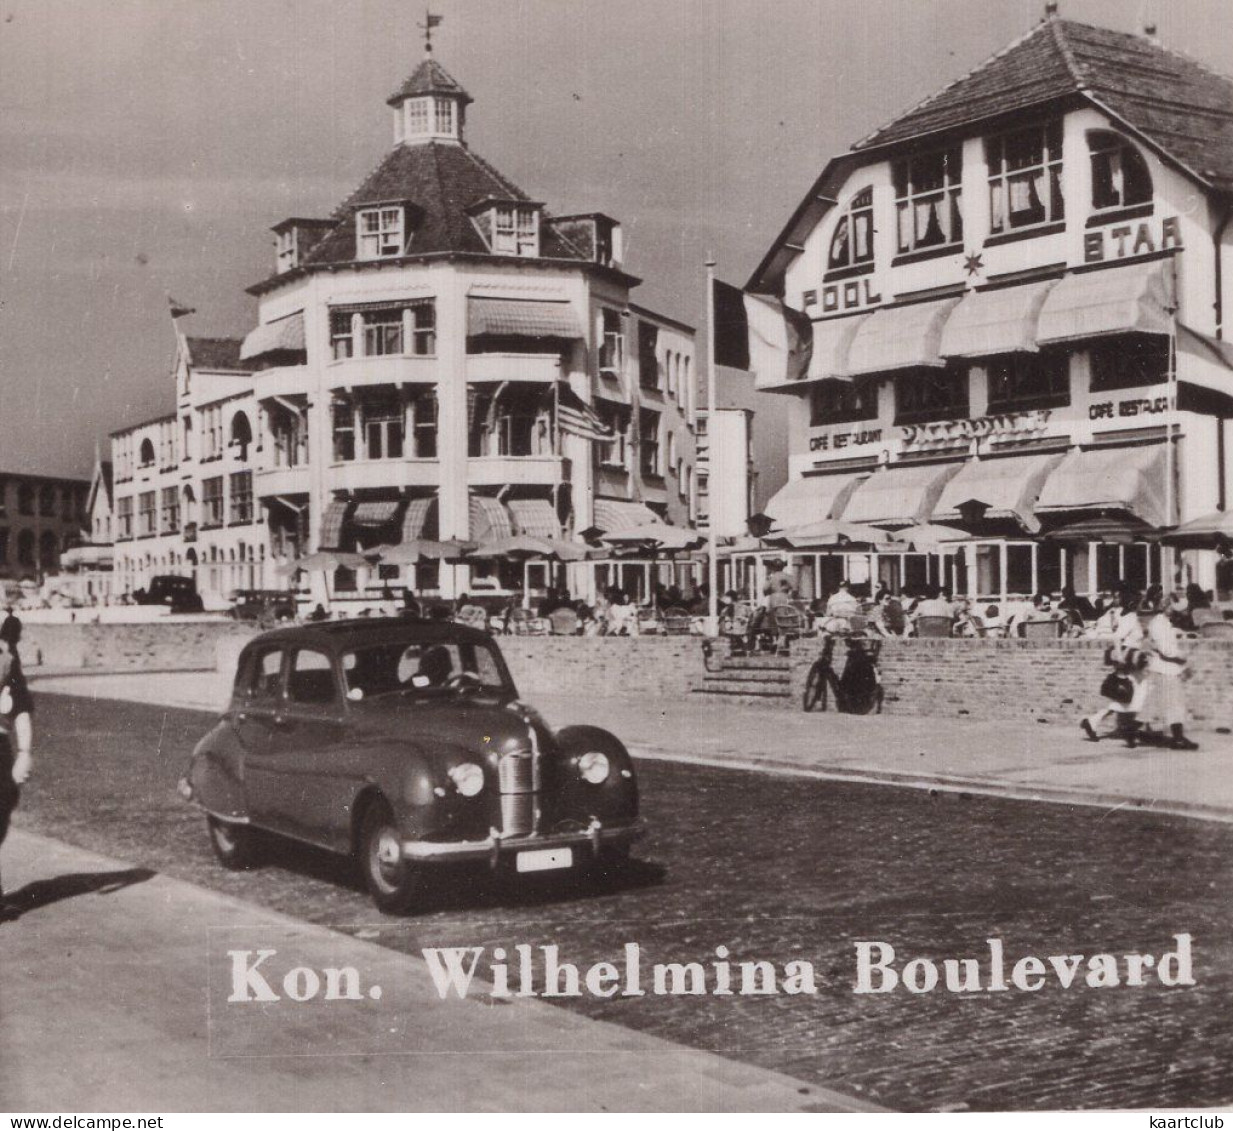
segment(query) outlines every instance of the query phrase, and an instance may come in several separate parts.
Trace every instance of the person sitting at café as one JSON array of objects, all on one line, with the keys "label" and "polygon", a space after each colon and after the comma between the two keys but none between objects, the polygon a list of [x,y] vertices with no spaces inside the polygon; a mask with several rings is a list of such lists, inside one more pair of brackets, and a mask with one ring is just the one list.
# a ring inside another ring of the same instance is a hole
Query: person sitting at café
[{"label": "person sitting at caf\u00e9", "polygon": [[756,610],[750,624],[747,635],[747,647],[752,650],[755,646],[759,633],[766,632],[775,633],[776,629],[773,613],[774,608],[789,607],[793,604],[793,595],[792,583],[785,574],[778,577],[773,590],[767,597],[765,603]]},{"label": "person sitting at caf\u00e9", "polygon": [[995,604],[989,604],[981,617],[985,636],[1002,636],[1004,625],[999,606]]},{"label": "person sitting at caf\u00e9", "polygon": [[883,586],[879,591],[879,596],[872,611],[871,624],[874,630],[885,636],[902,636],[907,634],[909,625],[906,614],[899,599]]},{"label": "person sitting at caf\u00e9", "polygon": [[926,596],[916,604],[913,614],[914,618],[927,617],[942,617],[953,619],[954,612],[949,601],[943,599],[941,589],[937,586],[931,586]]},{"label": "person sitting at caf\u00e9", "polygon": [[828,599],[825,610],[826,616],[848,618],[861,614],[861,605],[859,600],[851,591],[850,584],[847,580],[843,580],[834,594]]}]

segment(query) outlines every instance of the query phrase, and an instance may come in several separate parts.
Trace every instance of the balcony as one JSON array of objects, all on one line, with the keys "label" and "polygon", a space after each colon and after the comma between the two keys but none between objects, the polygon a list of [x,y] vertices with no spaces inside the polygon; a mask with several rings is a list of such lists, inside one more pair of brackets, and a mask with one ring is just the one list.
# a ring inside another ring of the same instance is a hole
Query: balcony
[{"label": "balcony", "polygon": [[270,368],[256,373],[253,378],[253,389],[259,399],[281,396],[287,397],[308,393],[311,379],[307,365]]},{"label": "balcony", "polygon": [[538,456],[486,456],[469,458],[467,464],[467,478],[470,486],[528,485],[547,486],[570,481],[571,471],[570,461],[565,457],[550,455]]},{"label": "balcony", "polygon": [[279,495],[307,494],[309,490],[309,469],[307,465],[292,467],[275,467],[257,471],[254,477],[256,494],[261,498]]},{"label": "balcony", "polygon": [[440,466],[438,460],[413,458],[339,462],[331,464],[326,473],[326,490],[354,492],[358,490],[409,487],[434,487],[440,482]]},{"label": "balcony", "polygon": [[326,380],[329,390],[351,389],[385,385],[414,384],[431,384],[437,381],[440,371],[436,356],[391,355],[387,356],[366,356],[333,361],[326,367]]},{"label": "balcony", "polygon": [[468,382],[500,383],[505,382],[524,382],[550,384],[561,378],[560,357],[555,354],[531,354],[485,353],[468,355],[466,362],[466,378]]}]

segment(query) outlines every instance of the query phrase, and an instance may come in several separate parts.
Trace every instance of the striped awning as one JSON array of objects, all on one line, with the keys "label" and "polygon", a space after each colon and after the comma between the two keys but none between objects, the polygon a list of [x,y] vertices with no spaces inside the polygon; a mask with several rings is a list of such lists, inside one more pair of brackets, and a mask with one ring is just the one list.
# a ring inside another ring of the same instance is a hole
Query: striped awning
[{"label": "striped awning", "polygon": [[382,500],[378,501],[362,501],[357,503],[351,520],[357,526],[370,527],[380,527],[392,522],[396,517],[401,503],[397,500],[389,501]]},{"label": "striped awning", "polygon": [[303,312],[297,312],[291,315],[272,322],[259,325],[246,336],[241,347],[240,360],[250,360],[268,353],[284,351],[305,351],[305,332]]},{"label": "striped awning", "polygon": [[565,302],[523,301],[471,297],[468,302],[468,336],[490,335],[508,337],[524,337],[572,340],[583,337],[581,326],[570,304]]},{"label": "striped awning", "polygon": [[1041,344],[1063,342],[1131,332],[1166,334],[1171,333],[1167,280],[1163,263],[1153,262],[1072,274],[1059,281],[1045,299],[1038,320],[1037,341]]},{"label": "striped awning", "polygon": [[1047,477],[1063,458],[1060,453],[1053,453],[968,461],[944,487],[932,517],[935,523],[953,523],[962,517],[961,507],[971,503],[979,504],[984,508],[980,518],[1016,520],[1026,531],[1038,531],[1041,525],[1035,515],[1035,505]]},{"label": "striped awning", "polygon": [[335,549],[340,548],[344,525],[350,503],[344,499],[333,499],[327,505],[322,514],[319,536],[317,541],[319,549]]},{"label": "striped awning", "polygon": [[1042,306],[1058,280],[1047,280],[1039,282],[974,292],[964,297],[945,323],[940,342],[940,353],[945,357],[968,358],[987,357],[1000,354],[1038,350],[1036,336],[1038,319]]},{"label": "striped awning", "polygon": [[854,335],[848,353],[847,376],[922,367],[938,367],[944,364],[939,351],[941,335],[947,319],[959,301],[958,297],[880,309],[863,322]]},{"label": "striped awning", "polygon": [[414,498],[408,501],[402,524],[402,543],[408,543],[428,538],[429,523],[437,503],[435,496],[425,498]]},{"label": "striped awning", "polygon": [[848,377],[849,352],[856,334],[872,315],[844,317],[813,323],[813,355],[806,379],[813,380]]},{"label": "striped awning", "polygon": [[643,503],[637,501],[596,498],[594,502],[594,525],[606,533],[631,529],[649,524],[663,522],[659,516]]},{"label": "striped awning", "polygon": [[766,505],[765,514],[773,520],[773,529],[791,529],[828,519],[842,513],[851,494],[864,477],[860,475],[833,474],[813,476],[792,480],[779,490]]},{"label": "striped awning", "polygon": [[1145,446],[1072,451],[1049,476],[1041,492],[1036,508],[1038,512],[1115,511],[1128,513],[1155,527],[1167,525],[1165,476],[1167,464],[1165,444],[1160,443]]},{"label": "striped awning", "polygon": [[560,538],[560,525],[551,501],[542,499],[531,499],[517,500],[511,499],[507,503],[516,533],[532,537],[554,540]]},{"label": "striped awning", "polygon": [[928,521],[947,482],[960,471],[961,463],[939,465],[911,465],[881,468],[858,486],[842,514],[844,523],[858,523],[889,527],[902,527]]},{"label": "striped awning", "polygon": [[500,501],[488,496],[472,495],[470,499],[470,540],[484,543],[512,537],[512,531],[509,513]]}]

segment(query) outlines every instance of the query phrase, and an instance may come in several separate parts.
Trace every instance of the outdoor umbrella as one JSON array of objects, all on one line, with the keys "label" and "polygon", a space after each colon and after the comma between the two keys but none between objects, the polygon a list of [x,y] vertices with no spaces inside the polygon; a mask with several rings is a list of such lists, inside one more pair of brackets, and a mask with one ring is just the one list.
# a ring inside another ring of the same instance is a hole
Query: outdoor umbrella
[{"label": "outdoor umbrella", "polygon": [[342,568],[355,569],[368,564],[366,557],[358,553],[336,550],[320,550],[306,556],[292,561],[282,568],[289,573],[298,570],[308,572],[322,572]]},{"label": "outdoor umbrella", "polygon": [[1175,529],[1164,535],[1160,539],[1164,544],[1187,549],[1222,549],[1233,543],[1233,512],[1223,511],[1202,516],[1184,523]]},{"label": "outdoor umbrella", "polygon": [[1084,543],[1093,542],[1109,544],[1131,544],[1136,542],[1156,539],[1156,530],[1142,520],[1132,516],[1117,518],[1106,516],[1096,516],[1074,522],[1044,535],[1046,540],[1057,542]]},{"label": "outdoor umbrella", "polygon": [[923,523],[895,531],[895,536],[910,544],[915,553],[939,553],[945,548],[958,549],[956,544],[971,537],[968,533],[956,527],[943,524]]},{"label": "outdoor umbrella", "polygon": [[515,535],[482,543],[476,548],[468,552],[467,557],[474,559],[508,559],[512,560],[541,559],[554,556],[552,548],[546,540],[526,535]]},{"label": "outdoor umbrella", "polygon": [[375,552],[383,564],[417,564],[422,561],[462,560],[465,554],[476,547],[474,543],[450,540],[444,541],[417,539],[397,544],[380,546]]},{"label": "outdoor umbrella", "polygon": [[695,548],[704,542],[703,535],[695,531],[659,523],[648,523],[640,526],[602,535],[601,541],[618,546],[648,545],[658,549],[673,551]]},{"label": "outdoor umbrella", "polygon": [[834,548],[903,551],[908,545],[896,536],[877,527],[856,523],[847,523],[831,519],[824,519],[816,522],[768,534],[764,539],[767,544],[786,549],[830,549]]}]

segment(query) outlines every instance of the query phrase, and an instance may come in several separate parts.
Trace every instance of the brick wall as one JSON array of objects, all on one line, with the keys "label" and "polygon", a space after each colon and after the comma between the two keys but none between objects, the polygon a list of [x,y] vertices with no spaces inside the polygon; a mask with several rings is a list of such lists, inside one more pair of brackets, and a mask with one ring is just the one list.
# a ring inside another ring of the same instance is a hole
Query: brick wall
[{"label": "brick wall", "polygon": [[521,693],[532,699],[536,693],[577,692],[581,695],[632,696],[671,699],[685,695],[700,683],[704,673],[699,640],[688,636],[676,637],[501,637],[500,646]]},{"label": "brick wall", "polygon": [[[105,671],[145,671],[214,670],[218,662],[218,653],[232,641],[241,641],[252,634],[251,630],[228,621],[191,620],[178,622],[162,621],[134,624],[24,624],[21,651],[24,665],[32,671],[39,667],[99,669]],[[233,643],[228,652],[233,658],[239,649]]]},{"label": "brick wall", "polygon": [[[1109,669],[1103,665],[1104,642],[1077,640],[1046,641],[1014,640],[911,639],[885,641],[880,656],[884,693],[883,713],[954,718],[1074,720],[1100,706],[1099,686]],[[1188,707],[1195,726],[1202,728],[1233,727],[1233,643],[1209,640],[1190,643],[1190,658],[1193,676],[1186,684]],[[793,654],[793,698],[782,705],[798,710],[808,669],[817,654],[817,642],[803,641]]]}]

